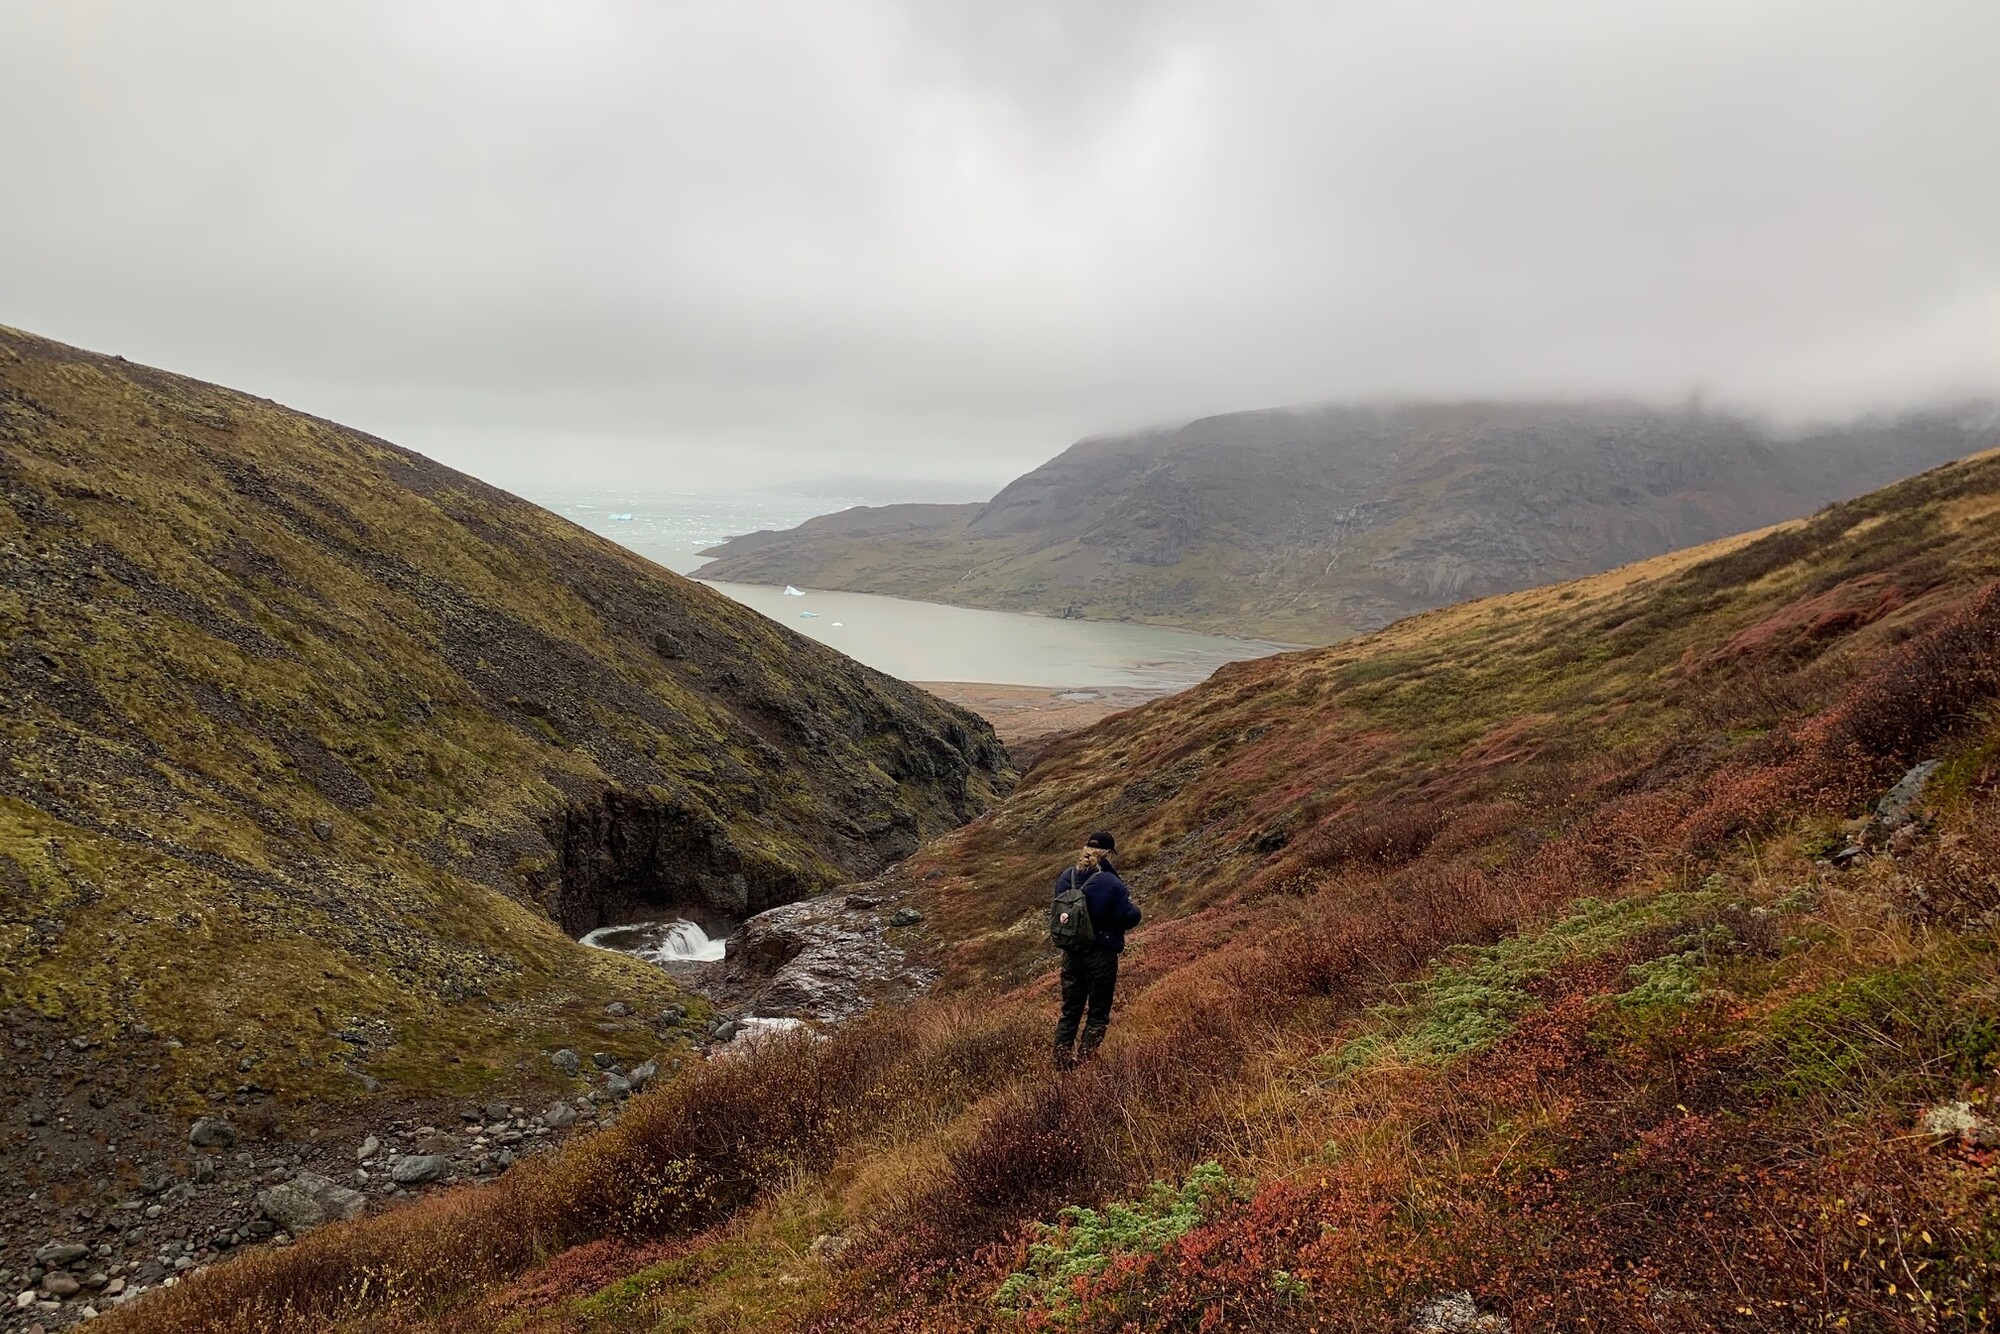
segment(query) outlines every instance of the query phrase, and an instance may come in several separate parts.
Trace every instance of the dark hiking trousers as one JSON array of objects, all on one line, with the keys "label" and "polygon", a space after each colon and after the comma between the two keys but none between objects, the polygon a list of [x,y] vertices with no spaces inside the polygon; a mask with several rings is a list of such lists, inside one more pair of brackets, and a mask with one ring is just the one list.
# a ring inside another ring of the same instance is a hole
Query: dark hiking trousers
[{"label": "dark hiking trousers", "polygon": [[1110,950],[1091,948],[1065,953],[1061,976],[1062,1011],[1055,1033],[1056,1058],[1059,1064],[1070,1063],[1079,1025],[1088,1011],[1088,1019],[1083,1028],[1081,1048],[1077,1056],[1086,1055],[1102,1042],[1108,1025],[1118,970],[1119,954]]}]

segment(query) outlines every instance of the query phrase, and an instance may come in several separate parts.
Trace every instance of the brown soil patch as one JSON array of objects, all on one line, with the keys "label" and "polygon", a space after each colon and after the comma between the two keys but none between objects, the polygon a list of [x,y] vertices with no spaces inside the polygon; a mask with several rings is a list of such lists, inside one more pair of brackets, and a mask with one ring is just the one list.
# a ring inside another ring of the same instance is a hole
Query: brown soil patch
[{"label": "brown soil patch", "polygon": [[934,695],[986,717],[1018,767],[1024,773],[1052,743],[1071,732],[1085,728],[1109,716],[1152,702],[1174,692],[1156,687],[1074,687],[1057,689],[976,683],[921,682],[917,685]]}]

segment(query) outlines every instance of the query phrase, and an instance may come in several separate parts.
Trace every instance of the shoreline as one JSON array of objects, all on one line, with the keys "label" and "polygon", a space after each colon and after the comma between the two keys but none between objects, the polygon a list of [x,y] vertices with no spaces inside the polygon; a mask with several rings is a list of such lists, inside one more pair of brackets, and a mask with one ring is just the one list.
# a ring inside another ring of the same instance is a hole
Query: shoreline
[{"label": "shoreline", "polygon": [[1025,773],[1046,749],[1064,737],[1113,715],[1178,693],[1188,686],[1093,686],[1047,687],[968,682],[912,681],[919,688],[980,715],[989,722],[1021,772]]},{"label": "shoreline", "polygon": [[[997,607],[864,589],[794,585],[806,593],[844,593],[950,609],[1030,617],[1055,622],[1094,626],[1112,626],[1162,630],[1268,648],[1273,654],[1327,647],[1342,640],[1336,639],[1318,643],[1296,643],[1273,640],[1251,634],[1231,633],[1182,622],[1122,617],[1067,616],[1045,611]],[[715,588],[723,585],[778,590],[788,585],[716,578],[697,570],[673,572]],[[709,557],[703,564],[713,563]]]}]

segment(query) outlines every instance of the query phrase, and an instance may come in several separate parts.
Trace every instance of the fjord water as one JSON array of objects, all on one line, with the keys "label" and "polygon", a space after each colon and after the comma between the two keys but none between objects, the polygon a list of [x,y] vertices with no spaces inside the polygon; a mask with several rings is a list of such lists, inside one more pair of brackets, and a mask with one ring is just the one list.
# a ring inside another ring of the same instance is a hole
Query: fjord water
[{"label": "fjord water", "polygon": [[[950,606],[861,593],[805,589],[794,595],[777,586],[713,583],[717,590],[813,639],[819,640],[876,669],[904,680],[970,682],[1037,687],[1183,687],[1197,683],[1227,662],[1268,655],[1284,646],[1130,623],[1082,621]],[[752,493],[732,496],[666,495],[602,492],[538,497],[541,504],[677,572],[690,574],[704,564],[699,551],[741,533],[794,526],[804,519],[868,501],[864,499]]]},{"label": "fjord water", "polygon": [[1224,663],[1279,652],[1279,646],[1148,625],[1070,620],[918,602],[869,594],[808,589],[795,597],[776,587],[714,583],[719,591],[871,666],[904,680],[972,682],[1041,687],[1182,687],[1198,683]]}]

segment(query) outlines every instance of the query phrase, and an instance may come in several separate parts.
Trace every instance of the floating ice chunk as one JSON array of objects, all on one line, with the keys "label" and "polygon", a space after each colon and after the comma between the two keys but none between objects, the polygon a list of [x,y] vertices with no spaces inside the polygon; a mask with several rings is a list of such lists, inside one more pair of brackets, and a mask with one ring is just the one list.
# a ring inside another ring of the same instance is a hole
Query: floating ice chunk
[{"label": "floating ice chunk", "polygon": [[835,621],[831,623],[832,628],[842,628],[843,622]]},{"label": "floating ice chunk", "polygon": [[797,588],[788,584],[783,591],[785,596],[805,596],[804,592]]},{"label": "floating ice chunk", "polygon": [[808,611],[803,611],[799,614],[801,618],[814,618],[818,617],[819,613]]},{"label": "floating ice chunk", "polygon": [[635,516],[631,513],[612,513],[607,516],[610,520],[617,521],[631,521]]}]

